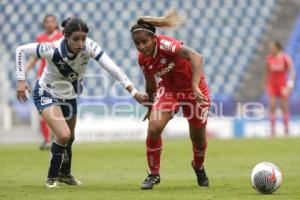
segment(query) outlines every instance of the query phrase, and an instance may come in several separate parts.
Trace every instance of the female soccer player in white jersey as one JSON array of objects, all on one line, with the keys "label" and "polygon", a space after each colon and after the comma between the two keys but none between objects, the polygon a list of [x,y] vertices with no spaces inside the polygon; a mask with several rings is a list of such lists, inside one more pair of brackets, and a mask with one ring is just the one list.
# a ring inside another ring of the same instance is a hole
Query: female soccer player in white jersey
[{"label": "female soccer player in white jersey", "polygon": [[54,140],[51,147],[50,162],[46,184],[46,188],[53,188],[58,187],[60,182],[72,185],[78,185],[82,184],[71,175],[72,144],[74,140],[74,131],[76,123],[76,118],[77,108],[76,97],[82,92],[81,75],[86,71],[88,60],[93,57],[106,70],[126,88],[126,90],[140,103],[147,101],[147,95],[141,93],[136,90],[130,80],[101,48],[96,42],[87,37],[89,30],[85,22],[76,17],[67,19],[62,22],[64,37],[56,42],[48,43],[32,43],[20,46],[16,50],[16,62],[17,78],[18,82],[17,87],[17,97],[20,102],[27,102],[26,91],[29,88],[26,82],[24,70],[25,62],[25,56],[33,56],[46,59],[47,64],[40,79],[37,82],[33,91],[34,103],[40,113],[54,133]]}]

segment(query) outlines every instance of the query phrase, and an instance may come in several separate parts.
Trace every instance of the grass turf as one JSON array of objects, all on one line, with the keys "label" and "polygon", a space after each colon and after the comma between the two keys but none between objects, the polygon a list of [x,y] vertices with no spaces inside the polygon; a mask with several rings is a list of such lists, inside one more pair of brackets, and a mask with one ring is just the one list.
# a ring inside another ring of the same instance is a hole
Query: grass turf
[{"label": "grass turf", "polygon": [[[140,191],[140,184],[146,176],[146,163],[144,142],[119,142],[84,144],[74,144],[73,149],[73,174],[84,183],[80,187],[63,185],[58,189],[45,189],[44,184],[48,166],[48,152],[39,151],[37,145],[30,144],[22,145],[0,145],[0,199],[28,199],[32,200],[39,199],[102,199],[131,199],[148,199],[178,199],[182,200],[197,199],[227,199],[234,200],[247,199],[251,200],[260,199],[290,199],[300,199],[300,138],[288,138],[284,139],[258,139],[210,140],[205,163],[207,173],[210,179],[210,188],[201,188],[197,186],[194,173],[190,165],[192,154],[190,141],[186,139],[179,140],[165,140],[161,163],[161,174],[162,182],[151,191]],[[251,186],[249,177],[251,170],[255,164],[262,161],[271,161],[278,165],[284,173],[284,180],[280,189],[272,195],[260,195]]]}]

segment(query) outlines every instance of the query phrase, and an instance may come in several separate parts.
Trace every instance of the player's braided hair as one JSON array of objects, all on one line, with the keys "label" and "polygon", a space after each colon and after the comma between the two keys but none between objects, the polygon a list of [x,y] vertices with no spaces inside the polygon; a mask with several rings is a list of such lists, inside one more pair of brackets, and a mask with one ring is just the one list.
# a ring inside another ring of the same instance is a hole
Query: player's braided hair
[{"label": "player's braided hair", "polygon": [[155,27],[163,28],[166,29],[173,28],[184,23],[185,22],[185,18],[177,13],[177,11],[173,8],[169,10],[168,11],[164,16],[159,17],[149,16],[145,16],[139,17],[136,24],[131,27],[131,34],[132,34],[136,31],[143,30],[147,31],[150,33],[155,34],[156,29]]},{"label": "player's braided hair", "polygon": [[61,25],[64,29],[63,28],[63,32],[67,38],[68,37],[71,36],[72,33],[78,31],[83,31],[87,33],[89,32],[89,29],[86,23],[81,19],[77,17],[70,17],[72,18],[68,18],[62,21]]}]

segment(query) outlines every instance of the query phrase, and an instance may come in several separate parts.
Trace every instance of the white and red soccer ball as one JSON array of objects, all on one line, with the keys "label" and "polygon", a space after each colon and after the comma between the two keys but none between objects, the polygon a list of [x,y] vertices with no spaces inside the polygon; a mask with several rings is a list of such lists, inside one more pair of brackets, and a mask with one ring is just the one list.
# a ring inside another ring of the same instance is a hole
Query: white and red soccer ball
[{"label": "white and red soccer ball", "polygon": [[253,169],[251,175],[251,182],[253,187],[259,192],[265,194],[270,194],[276,191],[280,186],[283,180],[281,171],[280,170],[275,164],[268,162],[261,162],[256,165]]}]

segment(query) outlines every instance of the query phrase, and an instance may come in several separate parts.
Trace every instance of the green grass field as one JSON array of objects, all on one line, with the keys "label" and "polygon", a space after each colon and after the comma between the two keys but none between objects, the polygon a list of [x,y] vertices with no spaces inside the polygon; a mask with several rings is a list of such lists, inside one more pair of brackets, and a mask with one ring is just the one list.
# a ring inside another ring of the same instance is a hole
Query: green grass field
[{"label": "green grass field", "polygon": [[[196,183],[196,178],[190,165],[192,154],[190,141],[186,139],[180,140],[165,140],[161,166],[161,174],[162,182],[151,191],[140,191],[140,185],[146,175],[146,162],[144,146],[144,142],[122,142],[83,144],[74,144],[73,174],[83,182],[83,186],[71,186],[63,185],[58,189],[49,190],[44,187],[44,183],[48,165],[48,152],[40,152],[37,145],[0,145],[0,200],[14,199],[29,200],[42,199],[84,199],[117,199],[139,199],[168,199],[172,200],[177,199],[183,200],[194,199],[225,199],[236,200],[247,199],[251,200],[260,199],[282,199],[287,200],[300,199],[300,138],[290,138],[286,139],[262,139],[240,140],[210,140],[205,164],[210,181],[210,188],[199,188]],[[282,186],[274,195],[259,195],[251,186],[249,177],[252,166],[261,161],[270,161],[276,163],[284,173],[284,180]]]}]

